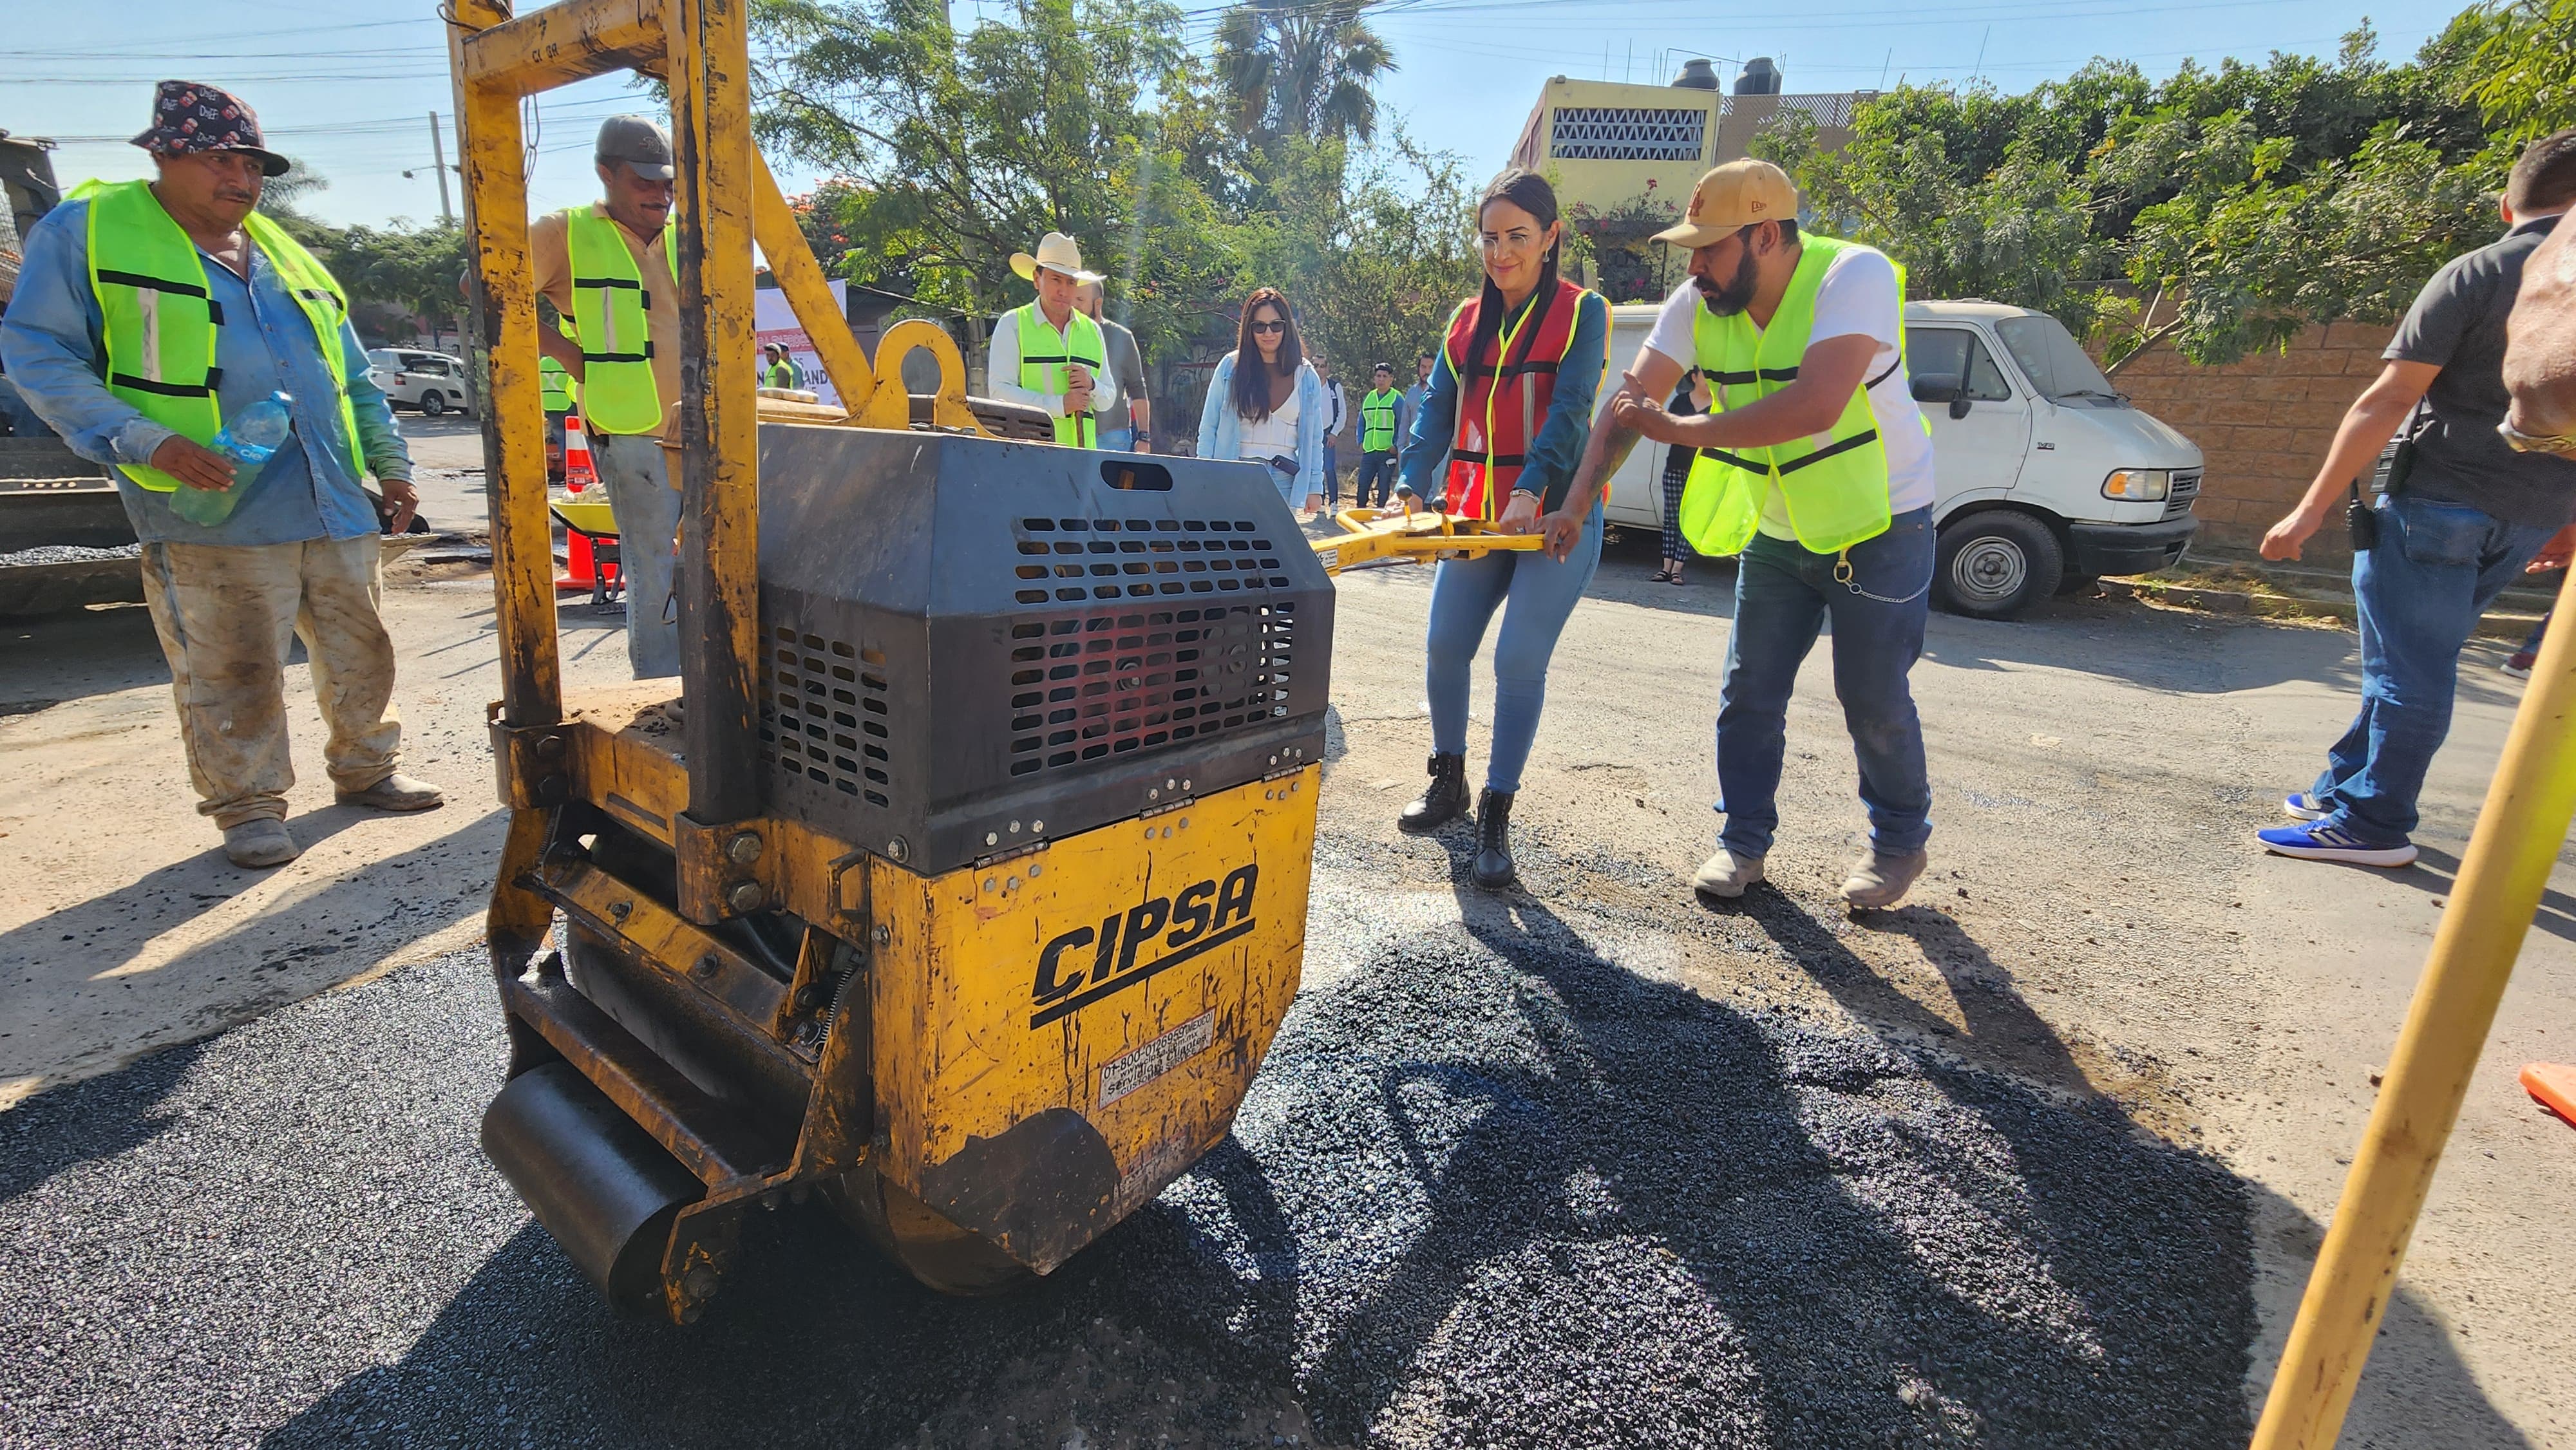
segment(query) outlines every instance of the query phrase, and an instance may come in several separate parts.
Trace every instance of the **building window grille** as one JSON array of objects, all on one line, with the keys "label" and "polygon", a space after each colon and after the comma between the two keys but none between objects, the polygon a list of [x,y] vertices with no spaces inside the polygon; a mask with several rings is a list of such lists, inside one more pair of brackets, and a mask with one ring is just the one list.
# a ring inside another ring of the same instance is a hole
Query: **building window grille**
[{"label": "building window grille", "polygon": [[1707,112],[1697,108],[1558,107],[1553,113],[1550,154],[1557,159],[1693,162],[1704,156]]}]

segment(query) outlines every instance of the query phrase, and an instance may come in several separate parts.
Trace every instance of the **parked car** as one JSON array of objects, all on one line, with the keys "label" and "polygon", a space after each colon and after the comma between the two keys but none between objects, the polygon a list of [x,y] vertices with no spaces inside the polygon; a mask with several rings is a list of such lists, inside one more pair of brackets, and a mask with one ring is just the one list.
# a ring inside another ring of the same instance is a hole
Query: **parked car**
[{"label": "parked car", "polygon": [[[1933,598],[1950,611],[2007,620],[2051,595],[2089,586],[2101,576],[2147,572],[2179,562],[2198,523],[2192,511],[2203,477],[2203,454],[2189,439],[2120,395],[2062,324],[2046,314],[2006,304],[1969,300],[1913,302],[1906,306],[1907,361],[1913,392],[1930,424],[1935,449],[1937,558]],[[1607,516],[1614,522],[1650,530],[1660,527],[1662,446],[1637,448],[1614,480]],[[1631,358],[1652,325],[1656,305],[1615,307],[1612,359]]]},{"label": "parked car", "polygon": [[465,363],[456,357],[411,349],[382,348],[368,350],[371,378],[394,406],[413,406],[427,416],[437,416],[452,410],[465,411],[468,405],[466,385],[469,374]]}]

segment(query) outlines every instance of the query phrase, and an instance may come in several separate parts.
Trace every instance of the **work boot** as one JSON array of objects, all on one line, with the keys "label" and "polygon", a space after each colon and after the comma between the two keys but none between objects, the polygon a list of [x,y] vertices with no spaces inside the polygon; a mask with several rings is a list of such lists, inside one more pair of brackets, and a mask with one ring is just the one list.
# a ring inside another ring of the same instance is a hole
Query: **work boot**
[{"label": "work boot", "polygon": [[439,788],[397,772],[361,791],[336,791],[337,803],[391,812],[417,812],[435,808],[443,805],[443,795]]},{"label": "work boot", "polygon": [[237,866],[249,869],[272,868],[293,861],[300,853],[300,848],[280,821],[272,817],[257,817],[223,829],[224,850],[228,859]]},{"label": "work boot", "polygon": [[1473,868],[1474,880],[1488,890],[1498,890],[1512,885],[1516,878],[1515,864],[1511,855],[1508,834],[1508,816],[1516,794],[1485,789],[1480,795],[1477,809],[1478,849]]},{"label": "work boot", "polygon": [[1694,891],[1702,895],[1727,900],[1740,898],[1750,886],[1764,880],[1764,858],[1760,856],[1739,856],[1727,849],[1721,848],[1700,867],[1693,880]]},{"label": "work boot", "polygon": [[1892,855],[1868,851],[1857,860],[1842,889],[1843,898],[1853,909],[1877,909],[1895,906],[1928,865],[1928,852],[1919,849],[1908,854]]},{"label": "work boot", "polygon": [[1463,814],[1467,803],[1467,791],[1464,781],[1464,754],[1436,753],[1427,761],[1431,782],[1422,795],[1402,809],[1398,827],[1409,832],[1428,832]]}]

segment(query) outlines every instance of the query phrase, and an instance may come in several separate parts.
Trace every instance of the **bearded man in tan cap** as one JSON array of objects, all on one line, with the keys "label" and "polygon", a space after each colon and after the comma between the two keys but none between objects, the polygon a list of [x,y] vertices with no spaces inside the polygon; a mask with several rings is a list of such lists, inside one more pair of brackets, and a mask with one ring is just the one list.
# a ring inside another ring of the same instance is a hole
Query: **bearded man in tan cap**
[{"label": "bearded man in tan cap", "polygon": [[988,343],[987,387],[995,397],[1042,410],[1054,418],[1054,441],[1065,446],[1099,447],[1099,418],[1116,408],[1120,390],[1107,368],[1107,342],[1098,324],[1077,303],[1083,285],[1102,281],[1101,274],[1084,270],[1077,244],[1069,235],[1050,231],[1043,236],[1034,253],[1015,253],[1010,260],[1014,273],[1035,285],[1036,299],[1000,318]]},{"label": "bearded man in tan cap", "polygon": [[[1865,246],[1800,232],[1797,192],[1780,168],[1747,158],[1710,170],[1696,186],[1685,221],[1655,239],[1690,250],[1689,279],[1672,294],[1590,441],[1566,509],[1579,517],[1640,437],[1697,449],[1680,511],[1682,530],[1703,554],[1739,554],[1735,609],[1716,731],[1721,845],[1693,880],[1702,895],[1732,899],[1760,880],[1778,820],[1775,798],[1784,756],[1786,707],[1800,666],[1830,617],[1836,688],[1854,744],[1872,837],[1842,889],[1853,908],[1892,907],[1926,868],[1930,796],[1922,735],[1907,676],[1921,651],[1935,551],[1933,461],[1928,428],[1913,400],[1902,354],[1902,275],[1885,255]],[[1714,407],[1707,416],[1673,417],[1659,405],[1694,366],[1710,381]]]}]

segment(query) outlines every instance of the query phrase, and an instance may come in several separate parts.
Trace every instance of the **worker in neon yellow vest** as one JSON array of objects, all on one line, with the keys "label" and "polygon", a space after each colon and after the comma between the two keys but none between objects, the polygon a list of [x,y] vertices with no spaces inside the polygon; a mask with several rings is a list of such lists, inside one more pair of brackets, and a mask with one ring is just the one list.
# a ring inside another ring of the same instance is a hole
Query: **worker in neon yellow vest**
[{"label": "worker in neon yellow vest", "polygon": [[[1836,689],[1855,748],[1872,837],[1842,887],[1855,908],[1893,907],[1927,866],[1930,795],[1922,730],[1907,678],[1922,648],[1936,543],[1931,517],[1935,491],[1930,432],[1912,398],[1903,354],[1902,270],[1870,247],[1801,232],[1796,188],[1776,165],[1746,158],[1710,170],[1696,186],[1684,221],[1656,238],[1690,250],[1689,277],[1669,298],[1589,444],[1567,513],[1576,516],[1640,438],[1697,449],[1680,508],[1682,529],[1702,554],[1741,554],[1717,728],[1716,766],[1725,828],[1693,884],[1702,896],[1735,898],[1760,879],[1778,821],[1775,799],[1783,765],[1786,708],[1800,665],[1830,618]],[[1693,366],[1711,383],[1711,412],[1676,418],[1661,406]]]},{"label": "worker in neon yellow vest", "polygon": [[1047,232],[1033,253],[1015,253],[1010,260],[1015,274],[1032,282],[1037,296],[1029,303],[1001,316],[988,342],[987,386],[993,397],[1043,410],[1054,420],[1054,442],[1068,446],[1099,448],[1100,421],[1119,405],[1119,387],[1108,367],[1104,332],[1077,303],[1082,284],[1101,281],[1101,274],[1084,270],[1077,243],[1064,233]]},{"label": "worker in neon yellow vest", "polygon": [[[407,452],[348,315],[348,297],[324,265],[257,209],[266,180],[289,170],[288,160],[267,149],[250,106],[204,83],[169,81],[158,86],[152,126],[133,141],[155,158],[155,180],[85,183],[28,231],[19,282],[0,330],[0,358],[25,403],[82,456],[109,466],[142,549],[143,591],[169,666],[197,810],[220,829],[227,858],[246,869],[280,866],[300,853],[285,823],[292,773],[284,689],[288,650],[299,632],[308,641],[317,702],[329,727],[324,759],[339,802],[392,812],[436,808],[441,792],[400,772],[402,725],[391,707],[396,650],[380,615],[380,520],[362,485],[372,472],[398,530],[418,508]],[[290,429],[263,458],[241,449],[281,405]]]},{"label": "worker in neon yellow vest", "polygon": [[677,468],[680,346],[675,229],[671,221],[675,174],[669,139],[660,126],[641,116],[619,115],[603,121],[593,152],[603,200],[539,217],[530,226],[530,250],[537,289],[570,324],[570,334],[539,327],[538,347],[576,382],[592,456],[616,520],[627,583],[627,641],[630,670],[638,680],[679,674],[679,625],[672,556],[680,512]]}]

